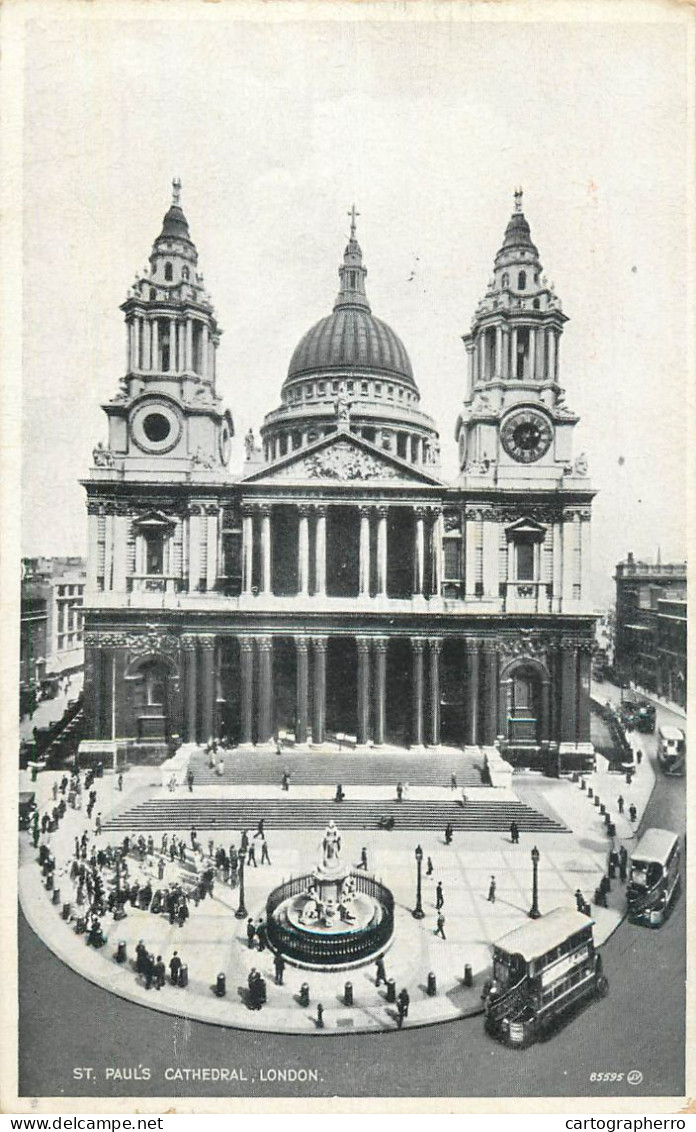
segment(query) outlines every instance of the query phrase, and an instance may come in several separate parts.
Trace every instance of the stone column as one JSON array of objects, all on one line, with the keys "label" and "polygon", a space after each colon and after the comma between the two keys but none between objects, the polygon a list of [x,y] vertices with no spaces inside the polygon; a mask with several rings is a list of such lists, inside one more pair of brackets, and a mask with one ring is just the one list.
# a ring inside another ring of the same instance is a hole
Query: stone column
[{"label": "stone column", "polygon": [[315,594],[322,597],[326,595],[326,507],[321,505],[315,507],[316,522],[315,527]]},{"label": "stone column", "polygon": [[209,375],[209,329],[207,323],[203,323],[201,341],[201,375],[207,378]]},{"label": "stone column", "polygon": [[180,321],[177,325],[178,347],[178,364],[179,372],[182,373],[186,371],[186,327],[185,323]]},{"label": "stone column", "polygon": [[466,727],[467,745],[478,745],[479,739],[479,642],[474,640],[468,640],[467,645],[466,661],[467,679],[467,703],[468,707]]},{"label": "stone column", "polygon": [[442,639],[436,638],[430,638],[429,643],[430,726],[429,745],[436,747],[440,745],[441,716],[440,695],[440,657],[442,646]]},{"label": "stone column", "polygon": [[541,742],[549,741],[551,737],[550,730],[550,680],[547,678],[542,680],[540,694],[540,719],[539,724],[540,728],[539,732]]},{"label": "stone column", "polygon": [[406,447],[405,458],[408,463],[413,463],[413,449],[412,444],[413,438],[411,433],[406,433]]},{"label": "stone column", "polygon": [[383,745],[385,737],[386,725],[386,671],[388,638],[376,638],[373,643],[374,647],[374,735],[373,740],[375,746]]},{"label": "stone column", "polygon": [[357,673],[357,743],[361,746],[366,745],[369,741],[370,697],[370,639],[365,637],[356,637],[358,666]]},{"label": "stone column", "polygon": [[499,598],[499,535],[498,524],[495,518],[491,519],[486,518],[483,524],[483,573],[484,595],[489,601]]},{"label": "stone column", "polygon": [[193,320],[189,317],[186,321],[186,369],[189,373],[193,371]]},{"label": "stone column", "polygon": [[517,328],[515,325],[511,331],[510,373],[510,377],[514,379],[517,377],[517,351],[518,335]]},{"label": "stone column", "polygon": [[438,508],[434,508],[431,512],[432,522],[432,538],[433,570],[432,574],[433,592],[434,597],[440,597],[442,589],[443,567],[442,557],[443,553],[442,520],[442,510]]},{"label": "stone column", "polygon": [[529,333],[529,375],[531,380],[535,380],[536,374],[536,343],[537,333],[536,328],[530,328]]},{"label": "stone column", "polygon": [[359,596],[364,597],[369,596],[370,590],[370,520],[371,508],[366,506],[360,506],[359,569]]},{"label": "stone column", "polygon": [[271,588],[272,577],[271,568],[271,509],[270,505],[264,505],[260,507],[261,521],[261,553],[262,561],[261,592],[264,594],[271,594]]},{"label": "stone column", "polygon": [[206,742],[215,735],[215,705],[216,693],[215,654],[216,640],[213,634],[204,634],[199,637],[200,656],[201,700],[201,740]]},{"label": "stone column", "polygon": [[377,510],[378,519],[377,536],[377,595],[381,597],[387,597],[388,553],[387,517],[389,509],[385,506],[379,506]]},{"label": "stone column", "polygon": [[272,676],[273,642],[271,637],[258,637],[257,641],[258,655],[258,678],[259,682],[258,695],[257,740],[259,744],[269,744],[273,736],[273,683]]},{"label": "stone column", "polygon": [[241,745],[249,747],[253,742],[253,675],[254,653],[254,637],[239,637],[240,653],[240,680],[241,704],[240,708],[241,722]]},{"label": "stone column", "polygon": [[195,505],[190,508],[189,525],[189,567],[188,586],[189,592],[197,592],[199,587],[201,568],[201,532],[202,518],[199,505]]},{"label": "stone column", "polygon": [[99,562],[99,505],[91,502],[88,505],[88,545],[86,587],[86,594],[91,595],[97,592],[97,582]]},{"label": "stone column", "polygon": [[576,734],[579,742],[591,742],[590,730],[591,718],[590,690],[591,672],[591,659],[590,644],[582,644],[578,652],[578,706]]},{"label": "stone column", "polygon": [[561,727],[560,738],[561,742],[575,743],[577,736],[577,649],[565,641],[562,645],[561,662]]},{"label": "stone column", "polygon": [[588,608],[591,598],[591,524],[588,518],[581,518],[579,535],[580,539],[581,567],[581,599],[584,605]]},{"label": "stone column", "polygon": [[212,507],[208,510],[207,519],[207,533],[206,531],[207,542],[206,588],[208,592],[214,592],[217,583],[218,535],[218,521],[217,508]]},{"label": "stone column", "polygon": [[185,717],[184,734],[187,742],[194,743],[198,741],[198,716],[197,637],[192,634],[184,634],[181,639],[181,645],[185,662],[184,666],[185,684]]},{"label": "stone column", "polygon": [[157,317],[151,321],[151,370],[158,373],[161,368],[159,357],[159,323]]},{"label": "stone column", "polygon": [[470,515],[465,514],[465,539],[464,543],[465,565],[464,572],[466,601],[475,600],[476,590],[476,546],[477,520]]},{"label": "stone column", "polygon": [[562,591],[561,598],[563,611],[567,611],[573,599],[573,584],[574,554],[576,531],[576,526],[572,513],[564,512],[561,529],[562,549]]},{"label": "stone column", "polygon": [[126,583],[129,517],[124,514],[115,514],[113,521],[113,577],[112,586],[113,590],[122,593],[126,591]]},{"label": "stone column", "polygon": [[305,745],[308,740],[308,641],[306,637],[296,636],[294,640],[296,649],[296,715],[295,740],[297,745]]},{"label": "stone column", "polygon": [[482,652],[483,666],[483,711],[480,728],[480,740],[483,745],[492,745],[497,735],[498,717],[498,657],[494,642],[485,642]]},{"label": "stone column", "polygon": [[299,515],[298,526],[298,594],[305,597],[309,595],[309,520],[310,508],[306,505],[300,505],[298,511]]},{"label": "stone column", "polygon": [[503,341],[502,326],[498,325],[496,329],[495,369],[494,377],[500,378],[502,374]]},{"label": "stone column", "polygon": [[414,594],[418,596],[422,596],[424,592],[425,572],[425,521],[426,509],[418,506],[415,510],[415,551]]},{"label": "stone column", "polygon": [[466,343],[467,365],[467,395],[466,400],[470,400],[472,396],[474,381],[474,347],[473,343]]},{"label": "stone column", "polygon": [[411,638],[412,654],[412,723],[411,746],[415,748],[422,748],[424,744],[424,671],[423,655],[425,644],[425,638]]},{"label": "stone column", "polygon": [[328,641],[327,637],[316,637],[312,639],[313,657],[313,700],[312,741],[313,745],[320,745],[324,743],[325,739],[326,678],[326,653]]},{"label": "stone column", "polygon": [[505,379],[509,378],[510,362],[510,335],[509,328],[505,327],[503,328],[502,347],[502,363],[501,376]]},{"label": "stone column", "polygon": [[242,594],[251,594],[253,577],[253,507],[245,503],[242,508]]},{"label": "stone column", "polygon": [[176,373],[178,368],[177,365],[177,345],[176,320],[173,315],[169,320],[169,364],[168,371],[171,373]]}]

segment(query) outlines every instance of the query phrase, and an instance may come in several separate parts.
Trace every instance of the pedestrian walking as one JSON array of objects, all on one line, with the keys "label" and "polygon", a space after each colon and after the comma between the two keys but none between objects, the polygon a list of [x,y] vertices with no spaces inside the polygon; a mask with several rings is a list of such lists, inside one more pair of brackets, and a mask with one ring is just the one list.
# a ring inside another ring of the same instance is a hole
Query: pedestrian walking
[{"label": "pedestrian walking", "polygon": [[510,827],[510,832],[511,840],[513,844],[519,844],[519,828],[516,821],[512,820]]},{"label": "pedestrian walking", "polygon": [[398,782],[396,786],[396,798],[397,802],[401,802],[403,798],[403,786],[401,782]]},{"label": "pedestrian walking", "polygon": [[262,841],[261,864],[266,864],[271,865],[271,862],[269,854],[267,841],[265,836]]},{"label": "pedestrian walking", "polygon": [[488,902],[495,903],[496,897],[496,881],[495,876],[491,876],[488,894],[487,898]]},{"label": "pedestrian walking", "polygon": [[190,832],[190,840],[192,848],[195,851],[197,839],[197,831],[195,826],[192,826]]},{"label": "pedestrian walking", "polygon": [[385,964],[383,955],[379,955],[376,961],[376,986],[379,987],[382,983],[387,984],[387,978]]},{"label": "pedestrian walking", "polygon": [[340,803],[345,799],[345,793],[343,789],[342,784],[338,784],[336,788],[336,792],[334,797],[334,801]]},{"label": "pedestrian walking", "polygon": [[277,985],[282,986],[285,966],[285,961],[281,953],[277,952],[274,957],[275,977],[275,981]]},{"label": "pedestrian walking", "polygon": [[119,792],[123,792],[123,773],[119,771],[117,782]]},{"label": "pedestrian walking", "polygon": [[621,794],[617,799],[617,805],[619,814],[622,815],[624,812],[624,799]]},{"label": "pedestrian walking", "polygon": [[160,857],[158,864],[158,878],[160,881],[164,879],[165,865],[164,858]]},{"label": "pedestrian walking", "polygon": [[192,771],[188,771],[186,778],[189,792],[193,792],[194,779],[194,775]]},{"label": "pedestrian walking", "polygon": [[457,790],[457,777],[455,773],[451,773],[451,780],[450,784],[452,790]]},{"label": "pedestrian walking", "polygon": [[636,759],[637,765],[641,766],[642,758],[642,750],[637,748],[636,753]]},{"label": "pedestrian walking", "polygon": [[170,977],[170,981],[173,986],[178,985],[179,973],[183,963],[175,950],[169,962]]},{"label": "pedestrian walking", "polygon": [[253,843],[250,843],[248,847],[247,856],[247,867],[253,864],[256,869],[257,866],[256,858],[255,855],[255,847]]},{"label": "pedestrian walking", "polygon": [[160,990],[165,984],[165,965],[160,954],[158,955],[154,967],[154,977],[155,989]]},{"label": "pedestrian walking", "polygon": [[575,892],[575,899],[578,912],[583,912],[584,906],[585,904],[584,897],[581,890],[578,887]]},{"label": "pedestrian walking", "polygon": [[102,831],[102,819],[100,811],[96,816],[95,821],[95,831],[97,835],[101,835]]},{"label": "pedestrian walking", "polygon": [[436,910],[440,911],[444,904],[444,899],[442,882],[438,880],[436,888]]},{"label": "pedestrian walking", "polygon": [[453,827],[451,822],[447,822],[445,829],[445,842],[447,845],[451,844],[453,837]]},{"label": "pedestrian walking", "polygon": [[288,772],[284,770],[282,777],[282,790],[286,792],[289,791],[289,782],[290,776]]},{"label": "pedestrian walking", "polygon": [[246,929],[247,939],[247,945],[249,949],[254,949],[254,941],[256,933],[256,929],[252,918],[250,916],[247,921]]},{"label": "pedestrian walking", "polygon": [[437,917],[437,926],[435,930],[435,935],[439,935],[444,940],[446,939],[445,930],[444,932],[445,922],[445,917],[444,912],[440,911]]},{"label": "pedestrian walking", "polygon": [[361,852],[361,860],[358,868],[368,871],[368,860],[367,851],[366,847],[362,847]]},{"label": "pedestrian walking", "polygon": [[426,875],[429,876],[433,874],[434,869],[432,859],[430,856],[428,856],[426,866]]},{"label": "pedestrian walking", "polygon": [[635,805],[631,804],[629,808],[629,816],[631,823],[635,823],[637,819],[637,810]]},{"label": "pedestrian walking", "polygon": [[401,1029],[404,1021],[407,1017],[410,1004],[410,995],[406,988],[403,988],[397,997],[397,1022],[399,1029]]}]

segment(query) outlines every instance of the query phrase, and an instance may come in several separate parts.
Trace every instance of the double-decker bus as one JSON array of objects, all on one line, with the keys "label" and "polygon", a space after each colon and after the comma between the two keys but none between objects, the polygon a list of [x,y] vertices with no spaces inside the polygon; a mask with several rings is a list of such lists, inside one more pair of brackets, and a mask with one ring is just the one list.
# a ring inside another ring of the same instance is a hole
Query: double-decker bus
[{"label": "double-decker bus", "polygon": [[684,775],[684,770],[686,747],[685,733],[680,728],[672,726],[661,726],[658,731],[658,739],[657,756],[659,765],[666,775]]},{"label": "double-decker bus", "polygon": [[572,1006],[594,995],[604,996],[608,990],[608,981],[603,973],[601,958],[595,947],[593,932],[594,920],[574,909],[558,908],[504,935],[493,947],[493,979],[485,986],[483,996],[486,1031],[512,1046],[522,1047],[551,1032],[554,1024]]},{"label": "double-decker bus", "polygon": [[657,828],[650,828],[643,835],[631,855],[631,866],[627,892],[628,913],[630,921],[657,927],[664,922],[673,899],[677,891],[680,877],[680,855],[679,838],[674,832]]}]

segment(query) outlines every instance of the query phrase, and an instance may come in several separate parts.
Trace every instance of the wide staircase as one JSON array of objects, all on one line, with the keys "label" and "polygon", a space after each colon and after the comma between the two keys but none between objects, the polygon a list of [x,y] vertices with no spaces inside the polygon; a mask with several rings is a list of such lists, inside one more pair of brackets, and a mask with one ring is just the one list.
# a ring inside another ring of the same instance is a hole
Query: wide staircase
[{"label": "wide staircase", "polygon": [[280,785],[284,770],[289,773],[291,787],[314,785],[388,785],[395,786],[397,782],[426,787],[450,787],[452,773],[456,775],[458,788],[482,786],[482,761],[460,750],[445,753],[416,755],[407,753],[386,755],[340,751],[337,746],[335,752],[324,754],[297,751],[286,747],[281,754],[262,752],[219,751],[217,758],[224,760],[224,773],[220,776],[208,764],[208,759],[204,752],[194,752],[188,764],[194,775],[195,786],[254,785]]}]

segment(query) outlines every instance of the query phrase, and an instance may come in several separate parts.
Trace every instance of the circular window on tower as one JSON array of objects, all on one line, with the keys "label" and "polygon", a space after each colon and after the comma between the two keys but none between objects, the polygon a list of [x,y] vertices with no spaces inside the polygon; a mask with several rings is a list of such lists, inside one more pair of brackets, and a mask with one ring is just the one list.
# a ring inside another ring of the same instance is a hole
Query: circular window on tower
[{"label": "circular window on tower", "polygon": [[140,449],[149,453],[164,453],[173,449],[180,437],[182,429],[181,417],[175,406],[163,400],[149,400],[135,407],[130,420],[130,432],[135,443]]}]

